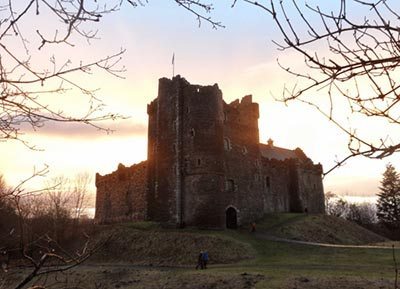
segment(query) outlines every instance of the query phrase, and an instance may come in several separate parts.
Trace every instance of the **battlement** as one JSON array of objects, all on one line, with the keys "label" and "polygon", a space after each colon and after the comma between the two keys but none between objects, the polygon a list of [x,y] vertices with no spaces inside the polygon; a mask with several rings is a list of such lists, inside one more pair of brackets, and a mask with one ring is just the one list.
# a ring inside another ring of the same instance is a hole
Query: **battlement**
[{"label": "battlement", "polygon": [[181,75],[176,75],[171,79],[163,77],[159,79],[159,88],[158,97],[165,95],[165,91],[170,91],[172,88],[172,93],[166,95],[171,96],[180,91],[184,93],[188,98],[192,95],[201,94],[208,94],[213,93],[217,91],[222,94],[217,84],[211,85],[206,85],[192,84],[188,82],[185,78],[180,76]]},{"label": "battlement", "polygon": [[146,215],[147,205],[147,201],[146,197],[147,187],[146,179],[147,161],[144,161],[126,168],[123,164],[119,164],[117,170],[109,174],[103,176],[97,173],[95,183],[97,188],[96,201],[96,213],[95,218],[97,222],[105,223],[121,221],[144,220]]},{"label": "battlement", "polygon": [[120,163],[115,171],[112,172],[103,176],[101,174],[97,173],[96,172],[95,179],[95,185],[97,186],[105,182],[109,182],[120,181],[128,180],[133,174],[139,170],[143,170],[146,169],[147,161],[143,161],[141,162],[133,165],[129,167],[127,167]]},{"label": "battlement", "polygon": [[225,109],[224,107],[225,121],[234,122],[238,124],[243,124],[251,126],[251,127],[258,126],[259,112],[259,104],[252,101],[252,95],[245,95],[241,100],[237,99],[228,104],[224,103]]},{"label": "battlement", "polygon": [[237,99],[228,104],[231,107],[235,108],[239,108],[240,106],[251,105],[249,104],[254,104],[252,100],[252,95],[245,95],[241,100]]},{"label": "battlement", "polygon": [[147,112],[150,116],[150,114],[154,114],[156,112],[157,106],[157,99],[153,100],[150,104],[147,105]]}]

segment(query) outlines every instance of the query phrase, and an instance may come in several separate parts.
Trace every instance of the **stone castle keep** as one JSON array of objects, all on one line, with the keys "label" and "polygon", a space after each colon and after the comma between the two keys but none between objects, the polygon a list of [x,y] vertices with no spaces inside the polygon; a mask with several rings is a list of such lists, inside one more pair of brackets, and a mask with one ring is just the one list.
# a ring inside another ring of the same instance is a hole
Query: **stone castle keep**
[{"label": "stone castle keep", "polygon": [[97,190],[95,219],[101,223],[135,220],[150,220],[181,227],[190,226],[213,228],[231,228],[252,222],[271,212],[297,212],[324,213],[324,199],[322,179],[322,168],[320,164],[315,165],[299,148],[292,150],[276,147],[271,140],[266,144],[260,144],[258,127],[259,109],[258,104],[253,102],[251,94],[229,104],[225,103],[218,85],[208,86],[193,85],[178,75],[172,79],[163,78],[159,80],[158,97],[149,104],[147,110],[149,116],[148,131],[148,160],[127,168],[121,164],[115,172],[104,176],[96,174],[96,184]]}]

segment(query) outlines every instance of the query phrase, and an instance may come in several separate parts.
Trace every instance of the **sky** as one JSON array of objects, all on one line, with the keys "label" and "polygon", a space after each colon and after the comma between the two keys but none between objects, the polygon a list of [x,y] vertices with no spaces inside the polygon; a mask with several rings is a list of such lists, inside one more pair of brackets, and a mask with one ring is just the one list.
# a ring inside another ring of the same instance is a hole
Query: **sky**
[{"label": "sky", "polygon": [[[45,16],[32,15],[20,30],[26,30],[33,47],[30,51],[32,65],[43,66],[50,65],[49,60],[54,54],[59,65],[70,59],[74,63],[90,61],[115,53],[122,49],[126,50],[119,65],[125,66],[122,79],[100,71],[95,71],[90,75],[72,75],[72,79],[91,89],[97,89],[96,96],[106,104],[104,111],[122,114],[126,119],[100,124],[115,130],[111,135],[82,124],[46,123],[44,127],[35,131],[23,126],[24,138],[40,150],[30,150],[16,141],[0,142],[1,163],[0,170],[9,184],[15,184],[29,176],[33,170],[49,165],[48,179],[60,175],[71,177],[78,173],[87,172],[94,177],[95,173],[106,174],[116,170],[119,163],[129,166],[147,159],[147,104],[157,97],[158,78],[172,76],[171,55],[175,54],[175,73],[184,77],[193,84],[210,85],[217,83],[222,91],[224,99],[228,103],[249,94],[253,94],[253,100],[260,104],[260,141],[264,143],[271,138],[276,146],[292,149],[299,147],[316,163],[321,163],[326,170],[333,166],[336,160],[347,156],[347,138],[340,130],[309,106],[296,102],[286,105],[274,99],[280,96],[285,84],[294,84],[293,79],[277,65],[277,60],[294,68],[302,69],[303,59],[294,53],[279,51],[272,40],[280,40],[280,36],[269,15],[260,9],[240,1],[231,9],[231,1],[217,1],[210,16],[223,24],[225,28],[214,29],[204,20],[199,27],[196,17],[172,1],[158,0],[149,0],[146,5],[134,8],[124,5],[121,10],[107,15],[96,25],[89,23],[87,29],[98,29],[97,39],[88,43],[74,35],[71,40],[72,46],[45,47],[39,51],[35,48],[39,42],[33,31],[37,29],[50,33],[52,28]],[[353,158],[326,176],[324,180],[325,191],[331,191],[340,195],[373,195],[377,193],[380,179],[387,163],[391,162],[400,169],[399,155],[382,160],[371,160],[363,158]],[[46,100],[49,104],[75,114],[83,111],[87,101],[85,97],[73,90],[63,95],[49,96]],[[360,121],[360,127],[369,135],[378,137],[382,134],[399,134],[398,129],[389,128],[383,123]],[[29,186],[40,187],[45,181],[45,177],[34,180]],[[18,42],[13,42],[15,50],[23,55],[24,51],[18,46]],[[343,111],[339,104],[337,109],[339,114]],[[90,190],[95,191],[94,181]]]}]

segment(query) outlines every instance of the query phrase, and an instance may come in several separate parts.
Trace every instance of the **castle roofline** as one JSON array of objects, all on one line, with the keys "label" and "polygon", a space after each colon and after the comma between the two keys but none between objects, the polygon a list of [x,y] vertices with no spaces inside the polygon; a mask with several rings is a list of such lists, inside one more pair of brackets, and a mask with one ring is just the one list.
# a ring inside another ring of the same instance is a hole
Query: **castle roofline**
[{"label": "castle roofline", "polygon": [[298,156],[294,150],[287,149],[266,144],[260,144],[260,148],[261,156],[268,159],[284,160],[287,159],[296,159],[299,157]]},{"label": "castle roofline", "polygon": [[212,85],[206,85],[196,84],[190,83],[184,76],[183,78],[180,74],[176,75],[171,78],[165,77],[159,78],[159,83],[162,82],[180,82],[186,84],[184,85],[192,86],[200,88],[215,87],[219,89],[217,82]]}]

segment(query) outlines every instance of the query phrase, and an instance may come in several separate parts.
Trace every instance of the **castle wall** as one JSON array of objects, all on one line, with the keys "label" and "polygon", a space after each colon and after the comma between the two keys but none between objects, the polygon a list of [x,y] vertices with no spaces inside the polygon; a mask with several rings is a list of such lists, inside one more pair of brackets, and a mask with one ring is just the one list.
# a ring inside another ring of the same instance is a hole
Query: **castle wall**
[{"label": "castle wall", "polygon": [[224,203],[222,201],[222,191],[224,183],[223,148],[223,123],[222,94],[217,85],[211,86],[202,86],[186,84],[183,88],[182,108],[182,135],[180,148],[182,153],[182,174],[183,188],[182,192],[183,202],[183,220],[185,225],[205,227],[223,227],[225,223]]},{"label": "castle wall", "polygon": [[157,163],[156,159],[157,147],[158,121],[158,103],[157,98],[147,106],[147,112],[149,117],[148,122],[148,153],[147,164],[148,162],[147,171],[147,187],[148,185],[147,202],[148,206],[147,211],[148,217],[155,220],[157,216],[157,208],[159,205],[156,192],[158,185],[156,171],[157,173]]},{"label": "castle wall", "polygon": [[177,144],[178,132],[177,128],[179,112],[179,101],[181,97],[180,82],[163,78],[159,80],[158,97],[148,109],[149,119],[149,145],[148,156],[149,164],[148,175],[149,189],[148,202],[149,206],[148,211],[148,217],[152,220],[174,224],[178,223],[179,215],[177,201],[177,186],[179,181],[177,178],[177,169],[176,165],[178,161],[177,152]]},{"label": "castle wall", "polygon": [[224,158],[225,180],[224,198],[225,202],[225,210],[231,207],[237,210],[238,225],[249,223],[262,217],[264,209],[263,193],[263,182],[261,172],[261,159],[259,147],[258,112],[258,104],[252,102],[251,96],[246,96],[240,102],[238,100],[230,104],[224,104]]},{"label": "castle wall", "polygon": [[140,221],[146,218],[147,201],[146,197],[147,193],[147,189],[146,170],[147,162],[145,161],[130,167],[125,167],[120,164],[115,172],[104,176],[96,174],[96,188],[97,186],[95,220],[100,223],[104,223],[124,221]]},{"label": "castle wall", "polygon": [[324,195],[323,186],[321,175],[322,173],[322,169],[321,165],[306,164],[302,166],[297,169],[298,177],[298,186],[300,203],[302,206],[303,213],[306,207],[309,213],[324,213],[325,211]]},{"label": "castle wall", "polygon": [[105,176],[96,175],[97,194],[96,199],[96,220],[103,223],[124,220],[150,220],[180,226],[190,226],[214,228],[234,227],[236,220],[238,225],[245,225],[262,217],[265,213],[278,212],[304,212],[306,207],[310,213],[324,213],[324,199],[321,175],[323,167],[314,164],[300,149],[290,150],[273,146],[272,140],[265,144],[260,144],[258,124],[259,108],[257,103],[253,103],[250,95],[228,104],[223,101],[222,94],[217,85],[209,86],[192,85],[183,78],[176,76],[172,80],[165,78],[159,80],[158,97],[148,105],[147,110],[149,116],[148,129],[148,160],[128,168],[120,165],[117,171]]},{"label": "castle wall", "polygon": [[223,165],[222,156],[223,144],[222,121],[222,94],[217,85],[213,86],[204,86],[192,85],[178,76],[172,80],[160,78],[158,98],[148,106],[149,122],[149,143],[148,158],[149,162],[148,177],[149,188],[148,205],[149,219],[174,224],[181,226],[188,225],[211,227],[215,226],[220,227],[224,221],[223,214],[219,208],[222,204],[219,200],[221,196],[220,192],[223,185]]},{"label": "castle wall", "polygon": [[290,172],[291,168],[291,164],[289,160],[276,160],[274,159],[270,160],[262,158],[262,163],[263,192],[264,196],[264,213],[283,212],[290,212],[290,191],[292,187],[292,180]]}]

